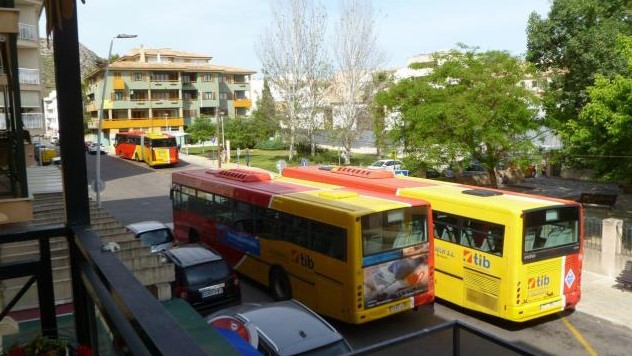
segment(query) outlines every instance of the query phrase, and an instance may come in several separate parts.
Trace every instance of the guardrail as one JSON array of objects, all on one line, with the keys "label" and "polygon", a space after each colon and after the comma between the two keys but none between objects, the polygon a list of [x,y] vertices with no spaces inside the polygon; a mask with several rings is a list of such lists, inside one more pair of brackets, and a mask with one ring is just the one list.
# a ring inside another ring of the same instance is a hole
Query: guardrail
[{"label": "guardrail", "polygon": [[[70,252],[72,288],[76,339],[78,343],[88,345],[95,351],[103,341],[111,344],[112,340],[98,340],[96,307],[99,312],[100,318],[119,345],[133,355],[173,355],[177,354],[202,355],[206,354],[190,334],[178,323],[173,319],[165,308],[134,276],[112,251],[102,250],[102,242],[97,234],[86,227],[76,227],[72,228],[62,225],[51,225],[35,228],[20,228],[16,230],[4,227],[0,234],[0,244],[35,240],[39,241],[39,259],[0,264],[0,280],[22,277],[30,277],[21,290],[5,307],[0,314],[0,321],[9,314],[12,308],[34,282],[38,283],[38,295],[42,335],[56,339],[58,336],[49,239],[53,237],[66,237]],[[223,339],[218,339],[217,343],[224,343]]]}]

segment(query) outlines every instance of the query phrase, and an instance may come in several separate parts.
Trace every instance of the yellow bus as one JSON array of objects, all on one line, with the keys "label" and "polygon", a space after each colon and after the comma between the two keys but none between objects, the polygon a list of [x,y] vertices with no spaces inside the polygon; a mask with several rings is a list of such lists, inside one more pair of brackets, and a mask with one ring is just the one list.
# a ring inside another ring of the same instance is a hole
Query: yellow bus
[{"label": "yellow bus", "polygon": [[127,132],[120,132],[116,134],[114,144],[116,156],[121,158],[144,162],[151,167],[158,166],[176,165],[179,161],[179,149],[177,145],[175,137],[169,134],[161,133],[151,133],[140,131],[131,131]]},{"label": "yellow bus", "polygon": [[357,167],[313,167],[288,167],[283,170],[282,176],[334,184],[355,189],[365,189],[428,201],[432,208],[435,243],[435,289],[437,297],[462,307],[516,322],[526,321],[575,307],[580,299],[583,244],[583,210],[581,204],[572,201],[418,178],[400,176],[386,170],[373,170]]},{"label": "yellow bus", "polygon": [[431,213],[428,203],[420,200],[389,196],[379,193],[354,190],[290,178],[274,177],[270,172],[252,169],[202,170],[172,172],[172,189],[174,232],[177,241],[208,244],[222,254],[238,272],[268,287],[276,300],[295,298],[319,313],[348,323],[359,324],[423,306],[432,308],[434,299],[433,274],[434,255],[431,234]]}]

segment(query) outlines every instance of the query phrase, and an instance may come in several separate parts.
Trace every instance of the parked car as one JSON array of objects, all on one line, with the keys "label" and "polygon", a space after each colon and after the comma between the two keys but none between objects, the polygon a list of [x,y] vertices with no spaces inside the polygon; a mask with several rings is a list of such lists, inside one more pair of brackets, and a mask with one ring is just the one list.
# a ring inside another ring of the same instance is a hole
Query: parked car
[{"label": "parked car", "polygon": [[[89,144],[87,148],[88,153],[92,154],[96,154],[99,146],[99,144],[95,142],[93,142]],[[106,149],[105,151],[105,147],[102,142],[100,145],[100,154],[107,154]]]},{"label": "parked car", "polygon": [[236,332],[264,355],[339,355],[351,352],[351,347],[339,332],[328,322],[313,311],[298,301],[292,299],[284,301],[270,303],[265,305],[249,303],[223,309],[213,313],[206,317],[207,322],[221,332]]},{"label": "parked car", "polygon": [[384,160],[379,160],[375,162],[368,166],[369,169],[376,169],[395,170],[400,170],[402,166],[402,162],[398,160],[388,159],[382,159]]},{"label": "parked car", "polygon": [[190,304],[201,314],[205,315],[218,309],[241,303],[241,292],[238,278],[236,274],[230,267],[222,256],[211,248],[197,244],[190,244],[177,246],[171,249],[158,252],[164,257],[164,263],[172,262],[175,269],[175,280],[172,284],[172,296],[186,300]]},{"label": "parked car", "polygon": [[127,225],[126,229],[139,239],[144,246],[149,246],[152,253],[167,249],[173,247],[174,241],[172,230],[168,225],[158,221],[144,221]]}]

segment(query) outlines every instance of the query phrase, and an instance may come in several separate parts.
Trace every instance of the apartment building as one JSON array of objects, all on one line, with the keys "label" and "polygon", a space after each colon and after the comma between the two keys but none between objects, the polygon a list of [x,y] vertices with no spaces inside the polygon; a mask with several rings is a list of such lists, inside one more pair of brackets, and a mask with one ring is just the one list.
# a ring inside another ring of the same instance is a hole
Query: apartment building
[{"label": "apartment building", "polygon": [[229,118],[237,116],[246,116],[253,103],[250,97],[250,80],[255,71],[248,69],[211,64],[212,56],[166,49],[150,49],[141,47],[130,52],[109,65],[108,75],[104,98],[102,98],[105,69],[99,69],[89,74],[85,79],[87,86],[85,109],[90,115],[88,126],[91,131],[93,141],[97,139],[98,127],[98,111],[103,100],[102,142],[108,147],[117,133],[134,130],[140,130],[150,132],[181,132],[197,118],[202,116],[215,117],[220,115]]},{"label": "apartment building", "polygon": [[[31,136],[43,135],[45,130],[42,103],[43,89],[40,78],[40,73],[39,28],[39,19],[42,7],[42,0],[15,0],[14,5],[17,10],[18,16],[17,51],[17,58],[21,107],[20,111],[23,128],[29,131]],[[7,129],[7,109],[10,103],[5,103],[5,95],[0,95],[0,117],[4,119],[0,121],[0,129]],[[7,90],[0,88],[1,93]]]}]

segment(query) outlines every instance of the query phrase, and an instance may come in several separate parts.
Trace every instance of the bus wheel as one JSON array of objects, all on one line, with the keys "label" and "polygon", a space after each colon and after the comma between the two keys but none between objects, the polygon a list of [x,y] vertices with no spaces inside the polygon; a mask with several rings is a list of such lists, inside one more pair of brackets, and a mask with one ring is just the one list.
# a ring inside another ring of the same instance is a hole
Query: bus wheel
[{"label": "bus wheel", "polygon": [[273,267],[270,272],[269,278],[270,288],[273,297],[276,301],[287,300],[292,298],[292,294],[290,281],[287,275],[283,269],[278,267]]}]

